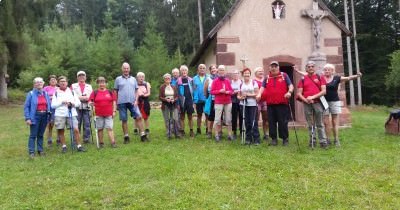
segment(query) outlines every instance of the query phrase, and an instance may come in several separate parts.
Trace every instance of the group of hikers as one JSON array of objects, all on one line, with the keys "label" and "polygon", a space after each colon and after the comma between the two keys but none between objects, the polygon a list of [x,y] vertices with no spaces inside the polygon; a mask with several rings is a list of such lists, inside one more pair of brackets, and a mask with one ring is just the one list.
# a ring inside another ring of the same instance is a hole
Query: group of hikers
[{"label": "group of hikers", "polygon": [[[242,71],[234,70],[228,75],[224,65],[210,65],[208,74],[206,64],[198,65],[196,74],[193,78],[189,76],[189,70],[187,66],[183,65],[163,75],[164,82],[159,89],[159,98],[162,103],[161,108],[164,119],[167,139],[181,138],[185,135],[185,116],[187,116],[190,138],[202,134],[203,112],[206,120],[205,133],[209,139],[214,138],[217,143],[223,139],[222,130],[224,124],[227,130],[227,139],[232,141],[238,138],[238,133],[244,144],[248,145],[252,144],[259,145],[262,139],[269,140],[269,145],[274,146],[278,145],[278,136],[282,141],[282,145],[287,146],[289,142],[288,122],[292,117],[292,108],[289,101],[294,94],[294,87],[288,75],[280,70],[278,61],[272,61],[269,66],[269,73],[264,76],[264,69],[260,67],[254,69],[254,78],[251,69],[245,67]],[[51,75],[49,79],[49,85],[45,87],[43,79],[39,77],[34,78],[34,88],[27,94],[24,109],[25,123],[30,126],[30,133],[28,143],[28,151],[31,158],[35,158],[35,146],[38,156],[44,155],[43,146],[44,134],[47,126],[47,143],[50,147],[53,143],[52,134],[53,126],[57,131],[56,143],[61,146],[63,153],[67,152],[67,146],[64,134],[66,128],[70,128],[71,144],[73,150],[75,146],[78,152],[86,151],[81,142],[80,131],[83,127],[83,143],[89,143],[93,139],[91,117],[93,118],[98,148],[104,146],[103,130],[106,129],[113,148],[117,146],[113,131],[113,118],[118,110],[124,136],[124,144],[130,143],[128,128],[128,109],[130,115],[134,120],[134,133],[140,135],[141,142],[148,141],[150,108],[149,97],[151,93],[151,84],[145,81],[145,76],[144,72],[138,72],[135,79],[130,73],[130,65],[124,61],[121,68],[122,74],[115,79],[114,90],[107,90],[107,81],[103,76],[96,79],[97,90],[93,90],[92,86],[86,83],[86,74],[83,70],[77,73],[77,82],[68,87],[67,77]],[[338,116],[341,112],[341,104],[338,94],[338,90],[340,82],[356,79],[361,73],[348,77],[335,75],[335,65],[325,64],[322,75],[316,74],[314,61],[307,61],[305,72],[293,68],[297,73],[302,74],[302,79],[298,82],[296,99],[303,102],[310,137],[309,142],[309,147],[316,147],[314,129],[317,130],[319,141],[321,148],[327,148],[330,143],[329,137],[331,133],[328,124],[332,124],[334,144],[340,146],[338,135]],[[195,134],[193,127],[193,115],[196,111],[197,118],[197,129]],[[262,138],[260,133],[258,123],[260,116],[262,120]]]}]

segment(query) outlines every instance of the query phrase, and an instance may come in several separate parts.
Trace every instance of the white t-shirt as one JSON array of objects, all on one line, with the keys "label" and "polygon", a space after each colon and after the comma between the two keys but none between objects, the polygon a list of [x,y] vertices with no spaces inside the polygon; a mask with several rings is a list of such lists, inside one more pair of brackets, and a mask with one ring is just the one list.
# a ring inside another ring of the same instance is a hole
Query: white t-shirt
[{"label": "white t-shirt", "polygon": [[[256,89],[258,89],[259,88],[257,82],[253,80],[249,80],[249,81],[247,84],[244,80],[240,88],[241,94],[254,94]],[[249,106],[257,106],[257,102],[255,97],[247,97],[247,103],[244,105]],[[241,100],[240,103],[240,105],[243,105],[243,100]]]}]

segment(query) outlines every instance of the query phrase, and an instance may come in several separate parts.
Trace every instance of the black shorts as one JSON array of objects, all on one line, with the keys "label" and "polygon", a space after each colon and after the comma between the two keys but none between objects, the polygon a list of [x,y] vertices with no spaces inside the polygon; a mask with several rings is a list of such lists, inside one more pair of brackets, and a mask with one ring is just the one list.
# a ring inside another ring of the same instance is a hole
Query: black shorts
[{"label": "black shorts", "polygon": [[188,113],[186,114],[190,115],[194,113],[193,103],[191,102],[190,102],[185,101],[184,106],[181,107],[181,112],[179,113],[183,114]]},{"label": "black shorts", "polygon": [[202,115],[204,111],[205,102],[200,102],[202,103],[196,103],[196,111],[197,115]]},{"label": "black shorts", "polygon": [[207,116],[207,120],[210,121],[214,121],[215,117],[215,113],[214,100],[212,100],[211,104],[210,115],[205,115]]}]

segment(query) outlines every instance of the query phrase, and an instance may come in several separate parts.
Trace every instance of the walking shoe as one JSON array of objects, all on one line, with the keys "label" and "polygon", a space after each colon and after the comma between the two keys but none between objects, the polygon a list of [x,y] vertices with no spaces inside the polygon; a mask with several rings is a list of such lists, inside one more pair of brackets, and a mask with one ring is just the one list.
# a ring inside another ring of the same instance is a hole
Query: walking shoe
[{"label": "walking shoe", "polygon": [[283,139],[283,146],[288,146],[289,144],[289,140],[287,139]]},{"label": "walking shoe", "polygon": [[278,142],[277,139],[272,139],[270,143],[269,142],[269,146],[277,146]]},{"label": "walking shoe", "polygon": [[320,147],[323,149],[328,149],[328,144],[326,143],[320,143]]},{"label": "walking shoe", "polygon": [[313,142],[310,138],[309,143],[309,147],[311,148],[316,147],[316,139],[314,138]]},{"label": "walking shoe", "polygon": [[29,156],[30,159],[34,159],[35,155],[34,153],[30,153]]},{"label": "walking shoe", "polygon": [[130,141],[130,140],[129,136],[124,136],[124,144],[128,144]]},{"label": "walking shoe", "polygon": [[229,140],[227,141],[232,141],[233,139],[234,138],[230,135],[228,135],[227,139]]},{"label": "walking shoe", "polygon": [[67,151],[67,147],[62,147],[62,153],[66,153]]},{"label": "walking shoe", "polygon": [[212,133],[211,132],[207,132],[207,137],[208,139],[212,139]]},{"label": "walking shoe", "polygon": [[181,136],[185,136],[185,131],[183,130],[178,131],[180,132]]},{"label": "walking shoe", "polygon": [[329,138],[328,137],[326,141],[327,145],[331,145],[331,142]]},{"label": "walking shoe", "polygon": [[141,138],[140,136],[142,142],[148,141],[146,134],[142,135],[141,134]]},{"label": "walking shoe", "polygon": [[179,135],[175,135],[175,139],[180,139],[182,137]]},{"label": "walking shoe", "polygon": [[45,156],[45,152],[41,151],[38,151],[38,155],[41,156]]},{"label": "walking shoe", "polygon": [[232,137],[233,139],[231,140],[236,140],[237,139],[237,135],[235,134],[234,133]]},{"label": "walking shoe", "polygon": [[100,148],[103,148],[104,147],[104,143],[102,142],[100,142],[99,145]]},{"label": "walking shoe", "polygon": [[47,142],[49,148],[50,147],[52,146],[52,138],[49,138]]},{"label": "walking shoe", "polygon": [[340,146],[340,141],[335,139],[334,142],[334,143],[336,147],[340,147],[341,145]]},{"label": "walking shoe", "polygon": [[89,143],[89,139],[84,139],[83,142],[84,144],[88,144]]},{"label": "walking shoe", "polygon": [[117,146],[115,142],[114,142],[112,143],[111,144],[112,149],[113,148],[117,148]]},{"label": "walking shoe", "polygon": [[138,129],[134,129],[134,134],[137,135],[138,135]]},{"label": "walking shoe", "polygon": [[221,137],[217,135],[216,137],[215,135],[215,140],[216,142],[220,142],[221,141]]},{"label": "walking shoe", "polygon": [[264,140],[267,141],[269,137],[266,133],[263,137]]},{"label": "walking shoe", "polygon": [[61,142],[59,138],[57,138],[56,142],[57,146],[60,146],[61,144]]},{"label": "walking shoe", "polygon": [[199,135],[201,134],[201,128],[197,128],[197,130],[196,134]]},{"label": "walking shoe", "polygon": [[190,137],[194,138],[193,137],[195,136],[193,130],[190,130]]},{"label": "walking shoe", "polygon": [[149,129],[145,129],[146,136],[147,135],[150,133]]},{"label": "walking shoe", "polygon": [[82,146],[81,146],[77,148],[77,151],[80,152],[86,152],[85,148]]},{"label": "walking shoe", "polygon": [[258,142],[257,142],[253,145],[258,146],[261,144]]},{"label": "walking shoe", "polygon": [[245,141],[245,145],[250,145],[252,143],[249,141]]}]

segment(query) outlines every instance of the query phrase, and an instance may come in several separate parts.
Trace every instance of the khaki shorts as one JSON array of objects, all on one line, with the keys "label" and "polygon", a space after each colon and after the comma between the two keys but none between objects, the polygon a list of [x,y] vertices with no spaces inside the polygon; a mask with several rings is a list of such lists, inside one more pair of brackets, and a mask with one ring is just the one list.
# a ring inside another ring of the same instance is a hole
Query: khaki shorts
[{"label": "khaki shorts", "polygon": [[342,112],[341,109],[342,102],[340,101],[331,101],[333,102],[328,102],[329,106],[329,108],[328,109],[324,111],[324,115],[335,114],[340,114]]},{"label": "khaki shorts", "polygon": [[[61,130],[66,128],[66,126],[69,130],[70,126],[70,119],[69,117],[65,117],[55,116],[54,123],[56,129]],[[78,121],[76,116],[74,116],[72,117],[73,123],[73,127],[76,128],[78,127]]]},{"label": "khaki shorts", "polygon": [[221,118],[223,112],[224,114],[223,119],[226,125],[229,126],[231,125],[232,117],[231,108],[232,110],[232,105],[231,103],[229,104],[215,104],[215,113],[214,126],[219,125],[221,125]]},{"label": "khaki shorts", "polygon": [[96,116],[96,125],[97,129],[104,129],[104,128],[108,129],[112,129],[113,127],[113,120],[112,116],[104,117],[100,116]]}]

